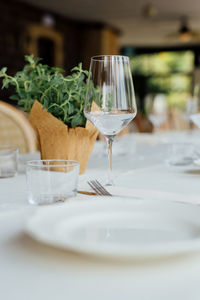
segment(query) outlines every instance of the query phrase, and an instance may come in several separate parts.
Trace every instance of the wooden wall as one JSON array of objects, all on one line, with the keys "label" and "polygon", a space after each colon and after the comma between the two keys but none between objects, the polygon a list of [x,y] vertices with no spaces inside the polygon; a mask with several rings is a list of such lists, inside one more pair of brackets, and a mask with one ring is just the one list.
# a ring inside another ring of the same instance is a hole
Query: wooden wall
[{"label": "wooden wall", "polygon": [[[87,23],[68,19],[61,16],[24,3],[8,0],[0,0],[0,9],[1,13],[0,24],[0,68],[7,66],[9,74],[14,74],[23,67],[24,63],[25,48],[24,45],[24,34],[28,27],[33,24],[41,24],[42,16],[47,13],[51,13],[55,20],[55,24],[54,29],[63,36],[63,67],[67,74],[72,67],[82,61],[85,68],[89,68],[90,57],[95,55],[104,54],[118,54],[118,47],[117,42],[118,34],[112,29],[103,24]],[[0,89],[0,99],[8,101],[10,91]]]},{"label": "wooden wall", "polygon": [[82,55],[81,57],[84,64],[84,67],[88,69],[89,67],[90,62],[90,58],[93,56],[100,55],[115,55],[119,54],[118,37],[118,32],[114,29],[108,26],[101,24],[90,24],[89,26],[85,25],[82,36]]}]

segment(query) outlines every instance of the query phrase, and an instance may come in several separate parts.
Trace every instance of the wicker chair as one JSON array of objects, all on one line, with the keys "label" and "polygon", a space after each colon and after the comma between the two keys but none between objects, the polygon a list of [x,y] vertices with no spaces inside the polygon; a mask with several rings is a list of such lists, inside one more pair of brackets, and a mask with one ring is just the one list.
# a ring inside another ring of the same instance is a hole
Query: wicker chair
[{"label": "wicker chair", "polygon": [[34,152],[38,150],[38,144],[36,135],[28,119],[24,113],[10,105],[0,100],[0,145],[9,145],[7,144],[16,145],[19,149],[19,153],[25,153]]}]

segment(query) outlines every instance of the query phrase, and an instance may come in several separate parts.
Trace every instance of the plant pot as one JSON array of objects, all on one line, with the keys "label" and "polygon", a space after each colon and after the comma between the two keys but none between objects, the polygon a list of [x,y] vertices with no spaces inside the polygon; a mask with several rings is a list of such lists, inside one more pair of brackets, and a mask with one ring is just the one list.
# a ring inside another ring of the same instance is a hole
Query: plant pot
[{"label": "plant pot", "polygon": [[79,127],[70,128],[61,121],[59,120],[50,113],[49,114],[45,108],[43,111],[43,106],[36,100],[31,110],[29,118],[31,123],[35,129],[37,133],[40,145],[42,159],[55,159],[76,160],[80,162],[80,174],[85,172],[89,157],[93,148],[96,139],[98,134],[98,130],[87,120],[85,128]]}]

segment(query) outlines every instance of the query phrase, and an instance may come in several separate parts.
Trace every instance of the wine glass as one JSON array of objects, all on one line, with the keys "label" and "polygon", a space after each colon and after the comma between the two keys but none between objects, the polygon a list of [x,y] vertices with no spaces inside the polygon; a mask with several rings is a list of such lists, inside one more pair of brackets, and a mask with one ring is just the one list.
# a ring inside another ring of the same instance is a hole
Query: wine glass
[{"label": "wine glass", "polygon": [[165,95],[159,94],[161,95],[157,95],[154,99],[150,98],[146,99],[149,100],[146,104],[146,108],[150,122],[152,123],[156,130],[158,130],[163,123],[167,120],[168,116],[167,106],[166,102]]},{"label": "wine glass", "polygon": [[198,112],[199,107],[200,93],[200,86],[197,82],[194,86],[194,89],[193,96],[187,99],[186,104],[185,111],[182,115],[183,119],[188,123],[189,127],[189,129],[193,129],[193,115],[197,114]]},{"label": "wine glass", "polygon": [[112,55],[103,55],[99,56],[91,57],[90,69],[87,84],[86,99],[84,109],[84,113],[87,119],[91,121],[106,139],[107,143],[109,168],[107,185],[114,185],[112,174],[112,144],[115,137],[136,115],[137,111],[134,90],[130,68],[129,58],[124,56]]}]

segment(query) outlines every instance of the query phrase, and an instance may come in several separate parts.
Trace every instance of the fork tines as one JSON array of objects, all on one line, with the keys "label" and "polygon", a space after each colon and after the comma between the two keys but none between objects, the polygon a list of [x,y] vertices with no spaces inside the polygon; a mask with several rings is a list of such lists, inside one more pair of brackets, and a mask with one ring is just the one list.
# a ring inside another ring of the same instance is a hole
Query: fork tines
[{"label": "fork tines", "polygon": [[99,181],[95,180],[90,180],[92,181],[88,181],[88,183],[93,190],[99,195],[104,196],[112,196],[100,183]]}]

